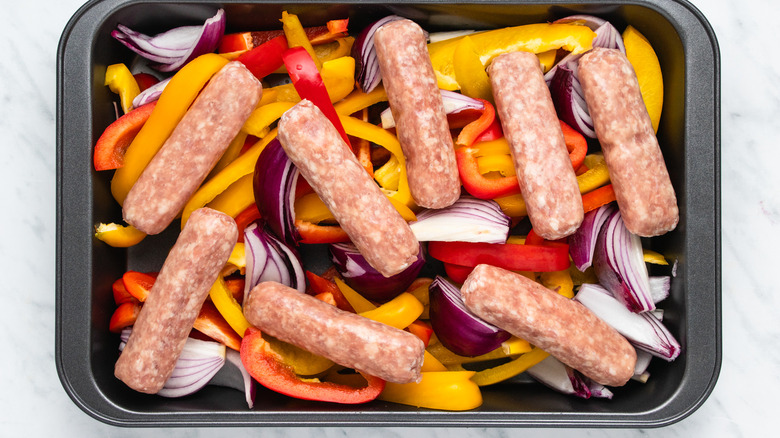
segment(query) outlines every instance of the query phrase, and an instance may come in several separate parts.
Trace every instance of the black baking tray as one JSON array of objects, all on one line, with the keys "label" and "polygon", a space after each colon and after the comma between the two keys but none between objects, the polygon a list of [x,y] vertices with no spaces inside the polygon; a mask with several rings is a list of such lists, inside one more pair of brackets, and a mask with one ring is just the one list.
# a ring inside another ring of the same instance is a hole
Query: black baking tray
[{"label": "black baking tray", "polygon": [[[125,426],[330,426],[569,427],[650,427],[667,425],[687,417],[705,401],[717,381],[721,360],[720,143],[720,64],[717,40],[708,22],[695,7],[683,0],[625,1],[603,2],[583,0],[573,3],[558,1],[493,2],[397,1],[297,2],[107,0],[89,2],[76,12],[63,32],[57,55],[57,214],[56,365],[62,384],[71,398],[86,413],[106,423]],[[226,8],[228,32],[278,27],[282,9],[298,14],[304,25],[318,25],[329,19],[349,17],[352,30],[390,13],[412,18],[428,30],[483,29],[553,20],[574,13],[589,13],[608,19],[621,30],[630,23],[648,38],[659,55],[665,82],[663,115],[658,135],[678,198],[681,217],[677,230],[649,242],[653,248],[678,261],[670,297],[663,303],[666,324],[682,344],[683,352],[672,364],[654,359],[647,384],[632,382],[614,390],[614,400],[586,400],[560,395],[523,378],[483,389],[484,404],[471,412],[442,412],[377,401],[355,407],[295,400],[260,389],[254,409],[248,410],[242,392],[210,386],[194,395],[176,400],[136,393],[112,376],[119,337],[108,332],[108,322],[114,307],[110,284],[127,270],[158,270],[177,233],[173,228],[130,249],[111,248],[93,238],[93,227],[97,222],[121,220],[121,211],[109,192],[110,173],[96,173],[92,166],[92,147],[102,131],[113,119],[113,96],[103,84],[105,66],[118,62],[132,63],[133,55],[108,36],[118,22],[150,34],[184,24],[195,24],[212,15],[218,6]]]}]

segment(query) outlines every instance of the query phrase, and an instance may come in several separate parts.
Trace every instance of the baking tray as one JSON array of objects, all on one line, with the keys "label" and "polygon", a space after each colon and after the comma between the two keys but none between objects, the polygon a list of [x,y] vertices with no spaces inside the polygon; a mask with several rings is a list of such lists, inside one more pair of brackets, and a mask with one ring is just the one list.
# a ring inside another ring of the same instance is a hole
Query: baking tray
[{"label": "baking tray", "polygon": [[[89,2],[76,12],[63,32],[57,55],[57,218],[56,363],[60,379],[69,396],[86,413],[106,423],[125,426],[394,426],[649,427],[673,424],[695,411],[713,390],[721,365],[720,151],[720,101],[719,50],[714,32],[700,12],[684,0],[627,1],[601,2],[584,0],[573,3],[554,1],[492,2],[397,1],[393,2],[288,2],[108,0]],[[130,249],[111,248],[93,238],[93,226],[100,221],[121,219],[121,210],[109,193],[110,172],[96,173],[92,166],[92,147],[104,128],[112,121],[114,97],[102,83],[106,65],[118,62],[132,63],[133,56],[108,35],[118,22],[151,34],[175,26],[201,22],[219,7],[226,8],[228,32],[277,26],[282,9],[299,15],[304,25],[318,25],[329,19],[349,17],[352,30],[390,13],[412,18],[429,31],[471,28],[492,28],[551,20],[575,13],[590,13],[610,20],[621,31],[629,22],[648,38],[659,55],[665,82],[663,115],[658,135],[678,197],[681,222],[675,231],[651,241],[652,247],[678,262],[670,296],[664,303],[665,322],[684,348],[681,356],[671,364],[655,359],[650,368],[651,378],[645,385],[632,381],[615,391],[614,400],[584,400],[555,393],[523,378],[483,389],[484,404],[476,410],[464,412],[436,411],[377,401],[365,405],[349,406],[295,400],[261,389],[254,410],[248,410],[242,392],[212,386],[184,399],[168,399],[136,393],[112,376],[119,339],[107,329],[113,307],[111,284],[127,270],[158,270],[176,236],[175,227]]]}]

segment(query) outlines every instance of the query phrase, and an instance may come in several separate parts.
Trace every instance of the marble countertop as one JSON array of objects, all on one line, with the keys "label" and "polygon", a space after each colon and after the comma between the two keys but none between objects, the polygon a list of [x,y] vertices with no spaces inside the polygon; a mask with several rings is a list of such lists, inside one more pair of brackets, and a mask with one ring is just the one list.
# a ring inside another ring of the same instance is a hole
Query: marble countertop
[{"label": "marble countertop", "polygon": [[0,61],[0,131],[2,136],[0,178],[5,208],[0,218],[0,263],[5,280],[2,288],[3,304],[0,308],[0,394],[0,436],[204,436],[300,436],[337,437],[352,433],[368,436],[404,436],[416,432],[445,437],[499,437],[520,434],[527,436],[643,436],[649,432],[671,436],[765,436],[776,413],[775,392],[780,393],[779,325],[775,306],[780,307],[780,295],[773,290],[780,230],[780,174],[773,164],[778,160],[777,141],[780,136],[780,86],[780,61],[773,54],[777,34],[770,20],[780,9],[775,0],[693,0],[710,22],[718,37],[722,60],[722,303],[722,369],[716,388],[701,408],[683,421],[659,430],[562,430],[357,428],[235,429],[122,429],[103,424],[83,413],[67,396],[56,375],[54,346],[55,316],[55,175],[56,171],[55,108],[56,49],[62,29],[83,0],[10,1],[0,19],[1,56]]}]

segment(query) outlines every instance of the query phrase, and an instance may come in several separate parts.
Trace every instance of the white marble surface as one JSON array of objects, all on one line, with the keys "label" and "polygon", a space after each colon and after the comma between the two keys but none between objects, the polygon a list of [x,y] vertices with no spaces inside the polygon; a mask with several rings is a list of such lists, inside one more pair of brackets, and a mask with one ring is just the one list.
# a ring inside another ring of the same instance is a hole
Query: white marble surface
[{"label": "white marble surface", "polygon": [[651,433],[667,436],[760,436],[770,433],[770,420],[777,417],[776,396],[780,391],[777,311],[780,307],[776,278],[780,227],[780,174],[777,170],[780,104],[780,62],[775,54],[777,35],[773,19],[780,10],[776,0],[694,0],[717,32],[722,56],[722,150],[723,362],[719,381],[709,400],[689,418],[660,430],[517,430],[495,429],[343,429],[335,428],[263,429],[134,430],[111,427],[90,418],[72,403],[58,381],[54,360],[55,230],[55,63],[58,39],[67,21],[80,5],[81,0],[6,1],[0,23],[0,124],[1,140],[0,176],[3,205],[0,220],[0,262],[3,278],[0,318],[0,436],[225,436],[320,436],[337,437],[354,433],[363,436],[403,436],[418,432],[440,437],[483,436],[641,436]]}]

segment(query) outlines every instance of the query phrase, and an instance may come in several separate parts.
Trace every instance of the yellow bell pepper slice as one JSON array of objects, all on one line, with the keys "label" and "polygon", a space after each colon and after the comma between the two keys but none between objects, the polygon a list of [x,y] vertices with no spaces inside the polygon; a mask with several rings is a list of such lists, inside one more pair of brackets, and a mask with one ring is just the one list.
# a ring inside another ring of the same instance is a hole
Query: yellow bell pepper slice
[{"label": "yellow bell pepper slice", "polygon": [[490,352],[474,357],[461,356],[448,349],[439,341],[431,341],[427,350],[445,366],[482,362],[490,360],[501,359],[531,351],[531,347],[528,342],[519,338],[513,337],[508,340],[500,347]]},{"label": "yellow bell pepper slice", "polygon": [[336,277],[334,281],[351,306],[357,313],[361,313],[376,309],[376,306],[345,283],[340,278]]},{"label": "yellow bell pepper slice", "polygon": [[374,171],[374,178],[384,190],[393,191],[398,190],[398,187],[400,179],[400,173],[401,171],[399,162],[395,156],[391,156],[387,162]]},{"label": "yellow bell pepper slice", "polygon": [[566,270],[546,272],[542,272],[540,275],[540,280],[543,285],[565,297],[570,299],[574,297],[573,287],[574,287],[573,281],[568,268]]},{"label": "yellow bell pepper slice", "polygon": [[234,183],[246,175],[252,175],[258,158],[263,149],[276,137],[276,128],[265,137],[254,145],[247,151],[231,163],[224,169],[200,187],[190,199],[185,206],[182,213],[181,226],[183,227],[193,211],[206,205],[227,189]]},{"label": "yellow bell pepper slice", "polygon": [[242,127],[242,131],[260,138],[265,137],[270,131],[270,126],[280,118],[284,113],[296,104],[292,102],[273,102],[259,107],[252,112]]},{"label": "yellow bell pepper slice", "polygon": [[297,15],[287,13],[287,11],[283,11],[281,21],[283,25],[283,30],[287,41],[288,47],[303,47],[308,53],[316,64],[318,70],[322,70],[322,63],[318,58],[311,43],[308,38],[304,29],[297,16]]},{"label": "yellow bell pepper slice", "polygon": [[519,375],[540,362],[550,355],[539,348],[533,348],[531,351],[511,361],[504,364],[477,372],[470,379],[480,387],[494,384]]},{"label": "yellow bell pepper slice", "polygon": [[408,293],[402,293],[394,299],[374,309],[361,312],[359,314],[367,318],[399,329],[404,329],[416,320],[423,313],[423,304],[412,295]]},{"label": "yellow bell pepper slice", "polygon": [[[479,55],[482,65],[489,65],[493,58],[503,53],[515,51],[525,51],[535,53],[542,53],[561,48],[576,54],[585,52],[592,47],[592,42],[597,34],[585,26],[570,24],[558,24],[538,23],[500,29],[467,35],[473,41],[476,51]],[[456,90],[461,87],[455,76],[454,65],[454,53],[463,36],[427,45],[433,68],[437,77],[439,88],[450,90]]]},{"label": "yellow bell pepper slice", "polygon": [[424,360],[421,368],[421,372],[447,371],[449,370],[442,363],[426,350],[424,352]]},{"label": "yellow bell pepper slice", "polygon": [[135,78],[128,68],[122,63],[107,66],[104,85],[107,85],[111,91],[119,95],[123,112],[126,114],[133,109],[133,101],[140,93],[140,89]]},{"label": "yellow bell pepper slice", "polygon": [[113,247],[119,247],[123,248],[133,246],[141,242],[147,235],[131,225],[124,226],[114,223],[104,224],[106,223],[101,223],[95,227],[95,237]]},{"label": "yellow bell pepper slice", "polygon": [[219,312],[238,335],[243,337],[247,329],[251,326],[244,316],[241,305],[235,299],[227,287],[221,275],[217,279],[210,289],[209,295],[213,303]]},{"label": "yellow bell pepper slice", "polygon": [[429,293],[429,286],[433,279],[427,279],[427,281],[416,288],[414,290],[408,291],[411,294],[419,301],[423,304],[424,309],[420,317],[422,319],[429,319],[430,300]]},{"label": "yellow bell pepper slice", "polygon": [[238,271],[243,275],[245,273],[246,263],[246,259],[245,244],[242,242],[237,242],[224,268],[222,269],[221,274],[224,277]]},{"label": "yellow bell pepper slice", "polygon": [[[335,103],[345,98],[354,90],[355,82],[354,78],[355,60],[350,56],[345,56],[323,63],[320,75],[331,99],[331,102]],[[302,100],[292,84],[286,84],[273,87],[268,89],[271,93],[267,99],[265,93],[258,106],[264,105],[274,102],[291,102],[296,103]]]},{"label": "yellow bell pepper slice", "polygon": [[668,265],[667,261],[663,255],[657,252],[647,249],[643,249],[643,257],[645,262],[658,265]]},{"label": "yellow bell pepper slice", "polygon": [[253,187],[253,174],[249,174],[241,178],[212,200],[208,205],[208,207],[226,214],[234,218],[248,207],[255,203]]},{"label": "yellow bell pepper slice", "polygon": [[[335,218],[332,213],[316,193],[309,193],[297,199],[294,205],[296,221],[298,219],[316,224],[323,221],[336,222]],[[412,221],[416,220],[416,216],[413,211],[403,204],[393,199],[388,198],[405,221]]]},{"label": "yellow bell pepper slice", "polygon": [[456,46],[453,55],[453,70],[458,84],[460,84],[461,93],[472,98],[479,98],[493,103],[492,86],[473,41],[470,36],[464,36]]},{"label": "yellow bell pepper slice", "polygon": [[444,371],[440,372],[422,372],[422,380],[418,383],[399,384],[387,382],[384,390],[378,398],[382,400],[418,407],[454,411],[464,411],[479,407],[483,401],[480,389],[470,378],[476,373],[472,371]]},{"label": "yellow bell pepper slice", "polygon": [[542,53],[536,53],[539,59],[542,66],[543,72],[548,72],[554,65],[556,60],[557,54],[557,49],[553,49]]},{"label": "yellow bell pepper slice", "polygon": [[387,101],[387,95],[383,87],[380,85],[369,93],[366,93],[359,89],[354,90],[354,91],[342,100],[334,104],[334,108],[339,115],[347,116],[377,103]]},{"label": "yellow bell pepper slice", "polygon": [[211,171],[206,179],[206,181],[218,173],[239,156],[241,151],[248,136],[246,132],[240,131],[231,142],[226,151]]},{"label": "yellow bell pepper slice", "polygon": [[117,169],[111,182],[111,190],[114,197],[121,205],[132,187],[147,165],[159,150],[183,117],[190,106],[208,80],[228,62],[225,58],[215,54],[205,54],[191,61],[174,75],[161,95],[155,108],[147,121],[129,146],[125,154],[123,167]]},{"label": "yellow bell pepper slice", "polygon": [[494,199],[497,202],[503,213],[510,217],[514,218],[527,216],[527,210],[526,205],[522,196],[518,194]]},{"label": "yellow bell pepper slice", "polygon": [[262,335],[264,340],[269,343],[274,352],[280,356],[283,362],[291,367],[295,373],[301,376],[310,376],[317,375],[326,371],[331,368],[335,363],[331,360],[315,354],[291,344],[284,342],[263,333]]},{"label": "yellow bell pepper slice", "polygon": [[516,175],[516,172],[512,158],[510,155],[488,155],[486,156],[477,157],[477,161],[480,173],[484,175],[490,172],[497,172],[504,176],[512,176]]}]

